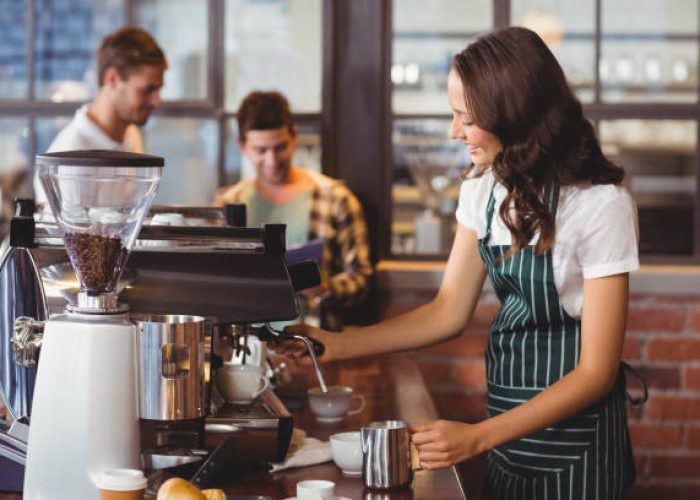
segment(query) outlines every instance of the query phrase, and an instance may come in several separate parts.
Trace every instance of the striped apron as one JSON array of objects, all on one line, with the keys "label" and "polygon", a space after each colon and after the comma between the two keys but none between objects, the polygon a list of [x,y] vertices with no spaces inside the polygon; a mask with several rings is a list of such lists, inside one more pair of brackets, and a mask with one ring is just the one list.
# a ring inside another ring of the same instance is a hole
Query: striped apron
[{"label": "striped apron", "polygon": [[[489,245],[495,201],[493,187],[487,205],[487,227],[485,237],[478,242],[480,254],[485,264],[501,305],[490,329],[486,354],[489,416],[494,416],[507,411],[530,399],[575,368],[579,359],[581,340],[581,322],[569,316],[560,303],[554,280],[551,249],[537,256],[533,245],[528,246],[507,259],[501,258],[511,248],[506,245]],[[625,379],[622,368],[611,392],[593,405],[565,421],[494,449],[489,453],[486,484],[487,499],[619,499],[633,482],[635,474],[627,424],[625,405]],[[549,192],[550,213],[556,217],[559,188],[555,186]]]}]

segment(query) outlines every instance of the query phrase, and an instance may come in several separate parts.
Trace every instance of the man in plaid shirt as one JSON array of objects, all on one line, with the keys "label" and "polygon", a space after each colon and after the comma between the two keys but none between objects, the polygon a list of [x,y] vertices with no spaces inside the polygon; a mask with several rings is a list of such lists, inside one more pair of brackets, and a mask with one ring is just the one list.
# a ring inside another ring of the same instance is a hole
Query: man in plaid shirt
[{"label": "man in plaid shirt", "polygon": [[256,177],[219,189],[212,204],[219,206],[231,203],[245,203],[247,207],[247,225],[253,227],[266,223],[287,223],[287,246],[291,247],[318,238],[324,241],[320,270],[322,278],[322,286],[313,293],[315,299],[324,298],[321,322],[327,328],[338,329],[341,310],[359,304],[367,295],[373,269],[369,256],[368,234],[362,208],[357,199],[342,181],[292,165],[292,157],[297,145],[297,127],[293,122],[287,99],[281,93],[256,91],[245,96],[237,115],[239,133],[238,144],[241,151],[255,167]]}]

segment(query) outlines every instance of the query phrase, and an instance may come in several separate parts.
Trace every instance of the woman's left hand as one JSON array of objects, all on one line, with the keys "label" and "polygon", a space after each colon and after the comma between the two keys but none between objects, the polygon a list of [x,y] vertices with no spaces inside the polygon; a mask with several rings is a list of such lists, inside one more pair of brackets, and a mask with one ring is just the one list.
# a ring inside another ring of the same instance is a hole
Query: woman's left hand
[{"label": "woman's left hand", "polygon": [[483,451],[480,447],[479,431],[477,425],[468,424],[445,420],[439,420],[418,425],[413,427],[413,442],[418,451],[421,467],[430,470],[448,467],[477,455]]}]

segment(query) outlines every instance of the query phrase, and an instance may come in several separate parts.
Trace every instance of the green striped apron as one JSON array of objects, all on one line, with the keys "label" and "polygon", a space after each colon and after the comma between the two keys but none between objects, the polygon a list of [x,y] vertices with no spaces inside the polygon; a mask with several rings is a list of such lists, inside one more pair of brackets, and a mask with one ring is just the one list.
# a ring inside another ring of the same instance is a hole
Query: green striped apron
[{"label": "green striped apron", "polygon": [[[487,233],[478,243],[481,257],[484,261],[501,305],[490,329],[486,354],[489,416],[494,416],[507,411],[530,399],[575,368],[579,359],[581,340],[581,322],[569,316],[560,303],[554,280],[551,249],[537,256],[533,245],[528,246],[507,259],[502,257],[510,248],[506,245],[489,245],[495,202],[493,187],[487,205]],[[618,499],[634,480],[634,466],[626,420],[624,375],[621,369],[613,389],[607,396],[583,411],[567,420],[515,441],[497,447],[489,453],[486,483],[487,499]],[[556,217],[559,189],[556,185],[548,193],[551,214]]]}]

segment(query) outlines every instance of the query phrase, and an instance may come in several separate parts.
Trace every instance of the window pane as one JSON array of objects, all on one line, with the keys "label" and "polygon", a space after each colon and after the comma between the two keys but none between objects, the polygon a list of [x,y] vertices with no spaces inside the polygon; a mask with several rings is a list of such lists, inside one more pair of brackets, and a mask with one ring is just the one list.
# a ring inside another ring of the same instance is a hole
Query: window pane
[{"label": "window pane", "polygon": [[401,0],[393,2],[393,44],[391,76],[393,86],[392,107],[395,113],[446,113],[450,110],[447,104],[446,81],[452,58],[478,35],[490,29],[492,25],[492,2],[488,0]]},{"label": "window pane", "polygon": [[[300,167],[307,168],[316,172],[321,172],[321,157],[322,159],[320,124],[316,122],[306,122],[297,122],[299,130],[298,135],[298,144],[293,159],[293,165]],[[236,140],[238,134],[237,123],[235,119],[229,119],[228,124],[229,131],[226,146],[225,169],[225,185],[231,185],[243,179],[252,178],[255,174],[254,167],[247,158],[242,155]]]},{"label": "window pane", "polygon": [[447,139],[451,120],[395,120],[393,134],[394,156],[393,188],[392,254],[446,254],[450,248],[454,233],[454,215],[458,199],[463,170],[470,162],[467,150],[461,142]]},{"label": "window pane", "polygon": [[625,182],[638,205],[640,226],[640,251],[649,254],[693,254],[694,212],[696,193],[696,162],[697,122],[688,120],[615,120],[600,122],[599,133],[604,151],[614,161],[625,168],[627,174]]},{"label": "window pane", "polygon": [[225,100],[227,109],[236,110],[245,94],[255,89],[278,90],[286,94],[294,111],[308,113],[320,112],[321,107],[322,57],[322,0],[227,0],[225,4]]},{"label": "window pane", "polygon": [[26,5],[15,0],[0,0],[0,26],[4,27],[0,31],[0,99],[23,99],[27,97],[26,51],[27,50]]},{"label": "window pane", "polygon": [[209,206],[218,182],[217,156],[219,131],[216,120],[206,119],[163,117],[151,117],[144,130],[145,151],[165,157],[165,163],[162,180],[153,204],[173,204],[199,206]]},{"label": "window pane", "polygon": [[[0,118],[0,150],[2,154],[0,158],[0,222],[6,222],[13,215],[14,197],[29,195],[30,189],[29,168],[30,162],[28,142],[29,134],[29,126],[27,118]],[[0,237],[4,236],[2,233],[4,225],[0,224]]]},{"label": "window pane", "polygon": [[548,45],[561,65],[568,79],[582,101],[589,102],[594,100],[595,78],[595,0],[513,0],[511,8],[512,24],[529,28],[538,33]]},{"label": "window pane", "polygon": [[165,83],[160,96],[165,100],[202,100],[208,97],[208,73],[207,69],[208,49],[208,2],[199,0],[137,0],[135,13],[138,24],[150,32],[164,51],[169,65],[165,75]]},{"label": "window pane", "polygon": [[662,2],[655,0],[605,0],[602,5],[601,81],[603,87],[602,100],[613,102],[646,102],[653,101],[676,102],[693,102],[697,101],[698,43],[698,0],[676,0],[672,2]]},{"label": "window pane", "polygon": [[35,62],[35,93],[37,99],[57,102],[68,101],[85,101],[93,95],[98,87],[95,54],[103,37],[121,26],[124,21],[124,9],[122,0],[36,0],[34,13],[36,21]]}]

